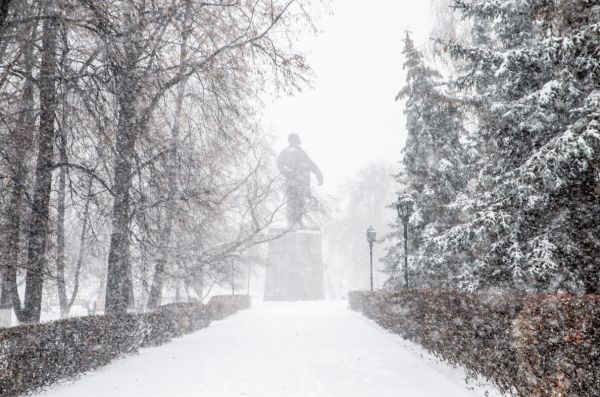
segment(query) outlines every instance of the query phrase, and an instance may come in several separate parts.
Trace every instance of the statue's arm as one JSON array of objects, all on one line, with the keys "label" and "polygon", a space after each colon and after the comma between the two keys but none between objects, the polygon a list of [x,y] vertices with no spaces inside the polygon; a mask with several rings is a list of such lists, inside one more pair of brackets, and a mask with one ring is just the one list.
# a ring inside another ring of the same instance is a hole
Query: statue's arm
[{"label": "statue's arm", "polygon": [[316,164],[312,159],[308,158],[310,169],[315,175],[316,176],[318,181],[318,185],[320,186],[323,184],[324,180],[323,174]]}]

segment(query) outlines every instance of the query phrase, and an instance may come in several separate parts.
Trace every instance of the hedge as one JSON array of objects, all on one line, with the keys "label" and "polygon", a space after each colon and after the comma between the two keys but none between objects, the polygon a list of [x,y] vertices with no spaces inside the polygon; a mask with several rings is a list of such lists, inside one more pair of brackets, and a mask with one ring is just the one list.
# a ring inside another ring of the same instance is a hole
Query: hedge
[{"label": "hedge", "polygon": [[251,306],[251,297],[247,295],[220,295],[211,297],[207,305],[211,314],[211,318],[215,320],[220,320],[240,310],[249,309]]},{"label": "hedge", "polygon": [[502,393],[527,397],[600,397],[600,297],[595,295],[576,296],[570,295],[473,294],[444,290],[405,290],[400,292],[353,292],[349,294],[350,308],[361,312],[385,328],[423,346],[429,352],[453,365],[459,365],[465,368],[470,376],[480,375],[490,380]]},{"label": "hedge", "polygon": [[124,355],[137,352],[140,347],[161,345],[177,337],[205,328],[215,319],[221,319],[240,310],[248,308],[250,304],[249,298],[244,299],[236,297],[215,297],[206,305],[195,303],[181,303],[166,305],[152,312],[141,314],[128,314],[78,317],[45,323],[19,326],[0,330],[0,396],[17,396],[47,387],[61,380],[74,378],[83,373],[103,366],[115,359]]},{"label": "hedge", "polygon": [[565,295],[547,296],[534,296],[527,299],[524,309],[515,322],[515,334],[519,371],[524,376],[522,380],[524,395],[537,397],[546,396],[600,397],[600,295],[572,296]]},{"label": "hedge", "polygon": [[144,324],[150,325],[146,330],[146,336],[141,347],[150,346],[155,346],[163,344],[176,337],[191,333],[208,326],[213,318],[209,307],[196,303],[177,303],[162,306],[155,311],[144,314]]}]

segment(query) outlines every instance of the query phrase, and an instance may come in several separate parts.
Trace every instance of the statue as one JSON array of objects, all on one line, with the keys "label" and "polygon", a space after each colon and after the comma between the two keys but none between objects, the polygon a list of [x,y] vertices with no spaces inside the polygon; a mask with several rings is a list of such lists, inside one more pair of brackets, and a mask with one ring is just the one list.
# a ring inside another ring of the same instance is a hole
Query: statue
[{"label": "statue", "polygon": [[323,183],[323,175],[317,166],[300,146],[301,142],[298,134],[290,134],[288,138],[289,146],[281,152],[278,161],[278,167],[280,171],[286,179],[287,207],[287,218],[289,227],[298,224],[301,228],[304,227],[303,218],[307,211],[308,204],[312,196],[310,187],[311,177],[311,173],[314,173],[320,187]]},{"label": "statue", "polygon": [[324,298],[324,267],[322,259],[322,236],[316,225],[305,226],[310,202],[313,198],[311,194],[311,174],[315,175],[320,186],[323,182],[323,176],[320,170],[301,147],[300,138],[295,133],[288,136],[289,146],[282,151],[278,159],[278,168],[286,179],[287,203],[286,207],[289,232],[281,235],[281,229],[273,230],[273,237],[278,236],[268,242],[268,260],[266,269],[264,301],[297,301],[320,300]]}]

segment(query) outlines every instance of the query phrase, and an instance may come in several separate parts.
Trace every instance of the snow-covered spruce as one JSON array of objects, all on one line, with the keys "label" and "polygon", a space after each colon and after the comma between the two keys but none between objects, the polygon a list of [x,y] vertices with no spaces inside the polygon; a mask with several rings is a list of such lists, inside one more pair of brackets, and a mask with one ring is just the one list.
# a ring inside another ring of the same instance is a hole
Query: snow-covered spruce
[{"label": "snow-covered spruce", "polygon": [[[463,104],[462,109],[474,126],[469,136],[469,164],[478,174],[462,175],[470,178],[464,195],[460,194],[447,206],[462,209],[462,215],[454,226],[434,236],[437,247],[445,256],[433,255],[443,270],[451,263],[447,256],[459,262],[461,286],[471,290],[497,289],[502,288],[547,291],[599,292],[597,257],[600,253],[600,243],[597,238],[600,221],[600,115],[598,108],[600,93],[600,6],[598,1],[578,0],[487,1],[483,0],[464,1],[456,0],[454,5],[472,25],[470,44],[442,43],[443,49],[449,53],[459,74],[451,82],[460,91],[455,100]],[[429,106],[433,108],[444,102],[431,98]]]},{"label": "snow-covered spruce", "polygon": [[[405,109],[408,136],[402,159],[403,171],[395,177],[410,193],[415,203],[414,212],[409,221],[410,233],[411,270],[410,285],[417,288],[440,288],[457,286],[461,269],[461,259],[439,245],[439,236],[457,223],[467,207],[455,205],[462,196],[471,173],[466,166],[469,152],[465,138],[467,134],[463,126],[463,118],[458,101],[447,88],[440,73],[428,65],[422,53],[416,48],[408,32],[404,42],[405,67],[408,80],[396,99],[406,99]],[[391,276],[388,286],[394,287],[403,284],[402,269],[397,267],[397,262],[390,259],[388,271]],[[395,253],[393,247],[389,255]]]}]

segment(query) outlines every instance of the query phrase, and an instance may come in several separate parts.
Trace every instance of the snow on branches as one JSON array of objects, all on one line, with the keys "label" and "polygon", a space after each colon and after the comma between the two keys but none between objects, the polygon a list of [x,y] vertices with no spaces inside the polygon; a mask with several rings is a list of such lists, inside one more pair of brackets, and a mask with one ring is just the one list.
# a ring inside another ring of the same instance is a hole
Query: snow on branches
[{"label": "snow on branches", "polygon": [[[408,139],[403,160],[408,184],[417,197],[416,202],[424,218],[423,225],[412,229],[412,245],[417,252],[413,272],[431,267],[422,280],[422,286],[453,286],[475,290],[504,288],[544,291],[599,292],[597,259],[600,252],[600,243],[597,238],[600,221],[600,143],[598,106],[600,102],[600,4],[596,1],[533,0],[524,2],[508,0],[456,0],[453,5],[473,28],[469,43],[437,42],[447,49],[457,73],[445,82],[427,66],[410,41],[406,41],[408,81],[400,96],[406,99]],[[473,121],[473,130],[465,131],[465,120]]]}]

